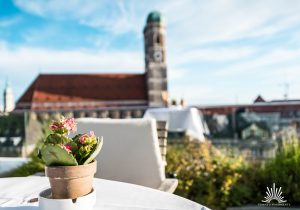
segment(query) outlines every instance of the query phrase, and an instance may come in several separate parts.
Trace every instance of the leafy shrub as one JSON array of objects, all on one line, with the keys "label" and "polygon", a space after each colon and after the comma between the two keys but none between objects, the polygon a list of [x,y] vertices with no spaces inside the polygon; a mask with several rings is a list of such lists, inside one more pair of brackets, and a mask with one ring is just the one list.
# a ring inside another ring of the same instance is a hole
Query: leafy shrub
[{"label": "leafy shrub", "polygon": [[[282,147],[277,153],[275,158],[271,160],[267,161],[263,164],[259,165],[255,164],[251,164],[243,173],[241,178],[231,190],[231,199],[236,202],[230,203],[233,205],[238,205],[251,203],[254,204],[260,203],[266,195],[266,188],[272,186],[274,182],[277,187],[282,187],[283,197],[293,206],[300,205],[300,194],[299,190],[300,180],[300,149],[298,143],[298,139],[289,139],[288,144],[282,146]],[[244,194],[241,198],[240,194]],[[239,197],[235,196],[238,195]]]},{"label": "leafy shrub", "polygon": [[276,186],[282,187],[283,194],[285,198],[289,202],[293,205],[300,205],[300,190],[299,192],[300,186],[300,148],[298,143],[298,139],[294,139],[291,141],[289,141],[289,144],[284,145],[281,151],[277,154],[275,159],[270,161],[266,163],[264,168],[262,170],[262,178],[264,182],[268,186],[272,186],[272,183],[276,183]]},{"label": "leafy shrub", "polygon": [[275,158],[264,163],[248,163],[241,157],[231,156],[221,152],[215,148],[208,142],[203,143],[193,142],[185,142],[179,145],[168,145],[167,161],[167,172],[174,172],[178,174],[179,184],[175,193],[179,195],[207,206],[213,209],[226,209],[226,207],[250,204],[256,205],[261,202],[265,195],[266,187],[271,187],[274,182],[278,187],[282,187],[283,195],[288,202],[293,206],[300,205],[300,194],[299,190],[300,180],[300,149],[296,138],[294,143],[286,145],[278,152]]},{"label": "leafy shrub", "polygon": [[41,159],[35,156],[32,156],[30,161],[29,162],[24,164],[16,169],[15,169],[8,173],[7,177],[20,177],[32,175],[39,172],[43,172],[44,170],[44,164]]},{"label": "leafy shrub", "polygon": [[190,142],[185,142],[180,145],[172,145],[168,147],[168,159],[167,172],[175,172],[178,176],[179,184],[175,193],[179,195],[203,204],[208,206],[214,209],[218,208],[225,208],[228,204],[230,200],[230,193],[232,188],[240,178],[244,169],[243,158],[239,157],[228,157],[214,148],[209,142],[201,143],[194,141]]},{"label": "leafy shrub", "polygon": [[50,134],[50,130],[47,124],[48,122],[49,121],[45,121],[42,126],[42,132],[44,137],[41,138],[36,145],[34,150],[33,151],[29,156],[29,162],[28,162],[13,170],[7,173],[5,176],[10,177],[20,177],[29,176],[35,174],[39,172],[44,172],[44,168],[45,166],[43,161],[38,157],[39,149],[43,142],[47,135],[48,136]]}]

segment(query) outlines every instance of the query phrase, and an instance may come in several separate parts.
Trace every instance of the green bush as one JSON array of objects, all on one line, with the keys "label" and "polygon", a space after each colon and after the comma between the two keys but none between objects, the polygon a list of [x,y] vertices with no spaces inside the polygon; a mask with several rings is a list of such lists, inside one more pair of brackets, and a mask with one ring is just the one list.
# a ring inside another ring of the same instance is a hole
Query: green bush
[{"label": "green bush", "polygon": [[32,157],[30,161],[29,162],[24,164],[16,169],[15,169],[8,173],[7,177],[20,177],[32,175],[39,172],[43,172],[44,170],[44,163],[37,157]]},{"label": "green bush", "polygon": [[300,205],[300,190],[299,192],[300,186],[300,148],[298,143],[298,139],[294,139],[290,144],[284,145],[281,151],[277,154],[275,159],[266,163],[264,168],[262,170],[262,176],[263,180],[268,186],[272,186],[272,183],[275,183],[277,187],[282,187],[283,194],[286,200],[287,200],[293,205]]},{"label": "green bush", "polygon": [[186,142],[180,145],[172,145],[168,147],[167,166],[167,171],[176,173],[180,182],[175,193],[179,195],[208,206],[214,209],[219,208],[224,209],[231,200],[230,195],[232,188],[240,178],[244,169],[243,158],[239,157],[228,157],[216,149],[208,142],[200,143],[194,141],[190,142]]},{"label": "green bush", "polygon": [[[274,182],[277,187],[282,187],[283,197],[293,206],[300,205],[300,194],[299,190],[300,180],[300,149],[298,143],[298,139],[294,139],[287,144],[283,146],[277,153],[275,158],[271,160],[267,161],[261,165],[251,164],[243,173],[241,178],[231,190],[231,195],[232,200],[239,201],[231,203],[234,205],[238,205],[251,203],[254,204],[261,203],[261,199],[262,201],[266,195],[266,188],[272,186]],[[241,189],[247,191],[241,198],[240,194]],[[236,195],[239,195],[238,199]]]},{"label": "green bush", "polygon": [[38,150],[40,143],[39,143],[38,143],[35,148],[33,152],[30,154],[29,158],[29,162],[26,163],[15,169],[11,171],[6,175],[9,177],[20,177],[29,176],[39,172],[44,172],[45,163],[38,157]]},{"label": "green bush", "polygon": [[30,161],[17,168],[9,172],[6,176],[9,177],[18,177],[29,176],[39,172],[44,172],[44,167],[45,167],[44,163],[38,156],[38,151],[41,144],[43,144],[44,139],[50,134],[50,131],[47,124],[48,122],[49,121],[45,121],[43,124],[42,128],[43,136],[38,142],[34,150],[29,156]]},{"label": "green bush", "polygon": [[[175,192],[176,194],[192,200],[207,206],[213,209],[226,209],[226,207],[250,204],[256,205],[262,201],[266,195],[266,187],[271,187],[274,182],[277,187],[282,187],[283,195],[288,202],[293,206],[300,205],[300,194],[299,190],[300,180],[300,150],[299,145],[295,143],[284,146],[277,154],[275,159],[268,161],[263,164],[257,163],[248,163],[241,157],[237,157],[231,156],[214,148],[209,142],[202,143],[194,142],[186,142],[180,145],[168,145],[167,161],[167,172],[174,172],[178,174],[179,184]],[[298,142],[297,138],[294,142]]]}]

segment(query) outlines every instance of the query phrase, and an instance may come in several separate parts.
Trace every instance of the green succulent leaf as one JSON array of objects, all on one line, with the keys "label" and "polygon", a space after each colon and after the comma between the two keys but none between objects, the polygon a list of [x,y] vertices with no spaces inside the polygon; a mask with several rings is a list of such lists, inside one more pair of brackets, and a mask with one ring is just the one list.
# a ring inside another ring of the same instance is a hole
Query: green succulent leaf
[{"label": "green succulent leaf", "polygon": [[47,144],[66,144],[72,141],[71,139],[61,134],[53,133],[55,134],[50,134],[46,139],[44,143]]},{"label": "green succulent leaf", "polygon": [[57,145],[45,145],[41,150],[41,152],[42,158],[46,165],[49,166],[74,166],[78,165],[77,161],[76,160],[73,156],[73,155],[68,152]]},{"label": "green succulent leaf", "polygon": [[76,143],[72,141],[64,145],[66,146],[70,146],[71,148],[72,153],[74,154],[78,151],[78,147]]},{"label": "green succulent leaf", "polygon": [[89,157],[84,161],[83,165],[88,164],[93,161],[95,157],[99,154],[102,148],[103,144],[103,137],[98,138],[100,137],[97,138],[97,143],[94,148],[94,149],[91,153]]},{"label": "green succulent leaf", "polygon": [[80,136],[83,134],[78,134],[76,135],[71,139],[76,143],[79,143]]}]

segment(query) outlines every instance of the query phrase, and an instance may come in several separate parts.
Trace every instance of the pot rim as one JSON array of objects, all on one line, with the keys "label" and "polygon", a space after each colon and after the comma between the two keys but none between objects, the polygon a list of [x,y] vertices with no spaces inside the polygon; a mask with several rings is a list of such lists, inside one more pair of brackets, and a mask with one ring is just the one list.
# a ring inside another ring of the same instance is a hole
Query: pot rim
[{"label": "pot rim", "polygon": [[91,174],[95,174],[97,170],[97,161],[95,160],[90,163],[85,165],[69,166],[45,166],[45,175],[50,178],[53,179],[54,178],[62,179],[66,178],[68,179],[73,178],[77,178],[82,177],[91,176]]},{"label": "pot rim", "polygon": [[[71,198],[61,198],[63,199],[59,198],[60,199],[45,197],[52,193],[52,189],[50,188],[48,188],[44,190],[39,193],[39,197],[44,199],[51,200],[62,201],[71,200],[75,200]],[[77,198],[75,199],[85,198],[83,197],[91,196],[96,193],[96,190],[93,188],[92,188],[90,193],[87,194]]]},{"label": "pot rim", "polygon": [[66,169],[71,168],[79,167],[77,168],[82,167],[87,167],[92,165],[90,164],[94,164],[98,162],[97,161],[95,158],[93,161],[87,164],[83,165],[69,166],[64,166],[60,165],[56,166],[46,166],[45,164],[45,168],[68,168]]}]

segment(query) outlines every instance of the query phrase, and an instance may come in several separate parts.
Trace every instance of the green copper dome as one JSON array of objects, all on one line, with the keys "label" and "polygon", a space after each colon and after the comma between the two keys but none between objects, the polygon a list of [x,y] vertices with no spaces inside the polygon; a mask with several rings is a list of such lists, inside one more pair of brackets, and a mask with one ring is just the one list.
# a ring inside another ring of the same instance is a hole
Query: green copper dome
[{"label": "green copper dome", "polygon": [[150,13],[149,14],[147,18],[147,23],[151,23],[154,22],[158,23],[163,22],[163,19],[161,13],[157,11],[154,11]]}]

